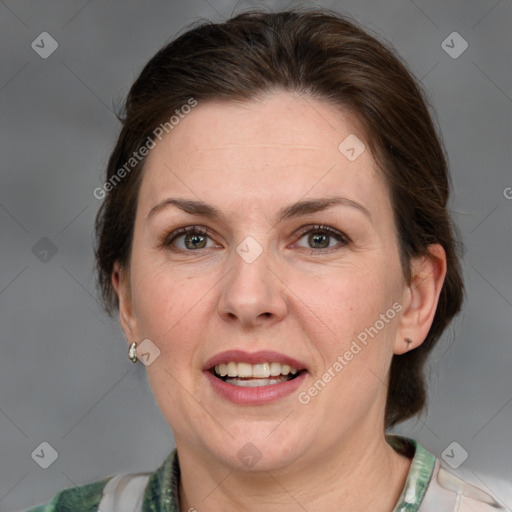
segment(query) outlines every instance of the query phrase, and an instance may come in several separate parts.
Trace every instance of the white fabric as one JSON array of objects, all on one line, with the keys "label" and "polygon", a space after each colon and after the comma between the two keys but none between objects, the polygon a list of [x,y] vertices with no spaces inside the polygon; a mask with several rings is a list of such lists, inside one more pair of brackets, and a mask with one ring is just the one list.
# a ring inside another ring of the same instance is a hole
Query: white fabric
[{"label": "white fabric", "polygon": [[440,466],[439,460],[436,460],[435,467],[428,487],[418,512],[495,512],[508,510],[500,505],[492,496],[467,482]]},{"label": "white fabric", "polygon": [[142,502],[145,488],[152,473],[140,473],[138,474],[123,474],[117,475],[110,479],[102,491],[104,495],[98,506],[98,512],[142,512]]}]

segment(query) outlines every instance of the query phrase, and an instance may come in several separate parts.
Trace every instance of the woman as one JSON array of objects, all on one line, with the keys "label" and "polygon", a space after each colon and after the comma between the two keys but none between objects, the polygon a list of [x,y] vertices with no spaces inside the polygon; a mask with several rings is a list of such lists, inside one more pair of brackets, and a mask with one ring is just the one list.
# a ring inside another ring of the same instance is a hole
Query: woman
[{"label": "woman", "polygon": [[441,468],[438,460],[412,439],[386,435],[386,429],[422,411],[426,399],[423,369],[428,354],[461,306],[463,290],[453,228],[446,208],[450,183],[444,154],[419,87],[401,62],[386,46],[335,12],[317,10],[242,14],[222,24],[199,24],[159,51],[145,67],[128,94],[122,130],[110,159],[105,184],[94,192],[104,200],[97,218],[97,256],[100,286],[108,313],[118,311],[132,361],[142,360],[156,399],[175,436],[176,447],[154,473],[112,476],[91,484],[68,489],[32,512],[96,510],[149,511],[313,510],[346,511],[486,511],[501,509],[492,497]]}]

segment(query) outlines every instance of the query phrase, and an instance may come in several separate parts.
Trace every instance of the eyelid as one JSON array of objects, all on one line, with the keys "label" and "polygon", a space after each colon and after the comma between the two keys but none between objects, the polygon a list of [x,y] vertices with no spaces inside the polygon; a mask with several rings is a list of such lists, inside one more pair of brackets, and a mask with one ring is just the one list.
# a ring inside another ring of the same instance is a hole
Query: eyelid
[{"label": "eyelid", "polygon": [[301,227],[293,236],[300,240],[303,236],[309,233],[319,232],[335,238],[338,240],[340,245],[323,249],[319,249],[309,248],[304,247],[302,248],[310,251],[310,252],[318,254],[323,253],[327,253],[337,249],[341,246],[345,246],[351,243],[351,239],[344,233],[329,226],[324,224],[313,224]]},{"label": "eyelid", "polygon": [[[164,232],[163,236],[159,237],[158,243],[159,247],[166,247],[171,246],[176,239],[182,236],[190,233],[199,234],[207,237],[213,241],[212,232],[209,228],[199,225],[189,225],[174,229],[170,233]],[[344,233],[324,224],[311,224],[302,227],[297,230],[293,236],[298,239],[295,243],[309,233],[319,232],[335,238],[343,247],[351,242],[350,238]],[[309,248],[309,251],[315,253],[329,252],[338,248],[337,246],[321,249]],[[193,249],[184,252],[196,252]],[[308,250],[308,248],[304,247],[302,248]],[[199,252],[201,249],[197,249]]]},{"label": "eyelid", "polygon": [[173,230],[169,233],[166,230],[163,235],[159,237],[158,242],[158,246],[170,246],[175,239],[183,235],[190,233],[194,233],[202,235],[207,236],[212,240],[212,233],[207,227],[198,225],[190,225],[177,228]]},{"label": "eyelid", "polygon": [[295,236],[302,236],[307,233],[316,231],[323,232],[340,237],[349,241],[349,237],[342,232],[337,230],[336,229],[324,224],[310,224],[302,227],[296,232]]}]

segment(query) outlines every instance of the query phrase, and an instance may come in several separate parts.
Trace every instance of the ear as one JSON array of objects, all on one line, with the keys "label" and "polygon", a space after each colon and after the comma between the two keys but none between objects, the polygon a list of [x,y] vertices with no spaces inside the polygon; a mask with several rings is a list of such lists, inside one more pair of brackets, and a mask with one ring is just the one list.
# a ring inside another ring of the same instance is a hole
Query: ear
[{"label": "ear", "polygon": [[119,315],[122,329],[129,344],[138,340],[138,332],[136,319],[133,314],[129,277],[127,271],[116,261],[114,265],[113,271],[111,276],[112,284],[116,292],[119,302]]},{"label": "ear", "polygon": [[[446,274],[446,254],[441,244],[433,244],[428,247],[428,254],[420,257],[414,258],[411,262],[411,281],[405,286],[402,298],[403,312],[401,316],[394,347],[394,354],[402,354],[419,346],[426,338],[434,318],[439,298]],[[412,343],[406,343],[405,339],[411,339]]]}]

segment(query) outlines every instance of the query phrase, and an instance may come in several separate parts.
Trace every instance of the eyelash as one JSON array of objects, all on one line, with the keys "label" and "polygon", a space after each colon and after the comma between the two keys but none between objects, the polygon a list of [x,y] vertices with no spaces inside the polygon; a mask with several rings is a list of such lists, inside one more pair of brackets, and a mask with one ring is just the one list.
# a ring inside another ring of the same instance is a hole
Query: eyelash
[{"label": "eyelash", "polygon": [[[327,253],[340,248],[349,244],[351,240],[346,235],[325,225],[317,225],[309,225],[300,229],[295,235],[299,239],[303,238],[306,234],[316,233],[335,238],[340,244],[339,246],[324,248],[309,248],[310,254],[317,254],[320,252]],[[162,237],[159,241],[159,247],[168,247],[172,245],[179,236],[190,234],[196,234],[209,237],[211,240],[210,232],[207,228],[196,226],[186,226],[175,230],[169,234]],[[175,250],[183,252],[194,252],[202,250],[200,249],[192,250],[176,249]],[[303,249],[308,250],[304,246]]]},{"label": "eyelash", "polygon": [[[339,246],[329,247],[324,249],[320,248],[315,249],[313,248],[309,248],[310,254],[318,254],[318,252],[329,253],[340,248],[349,244],[350,240],[346,235],[328,226],[324,225],[317,225],[312,225],[306,226],[300,229],[296,234],[299,240],[306,235],[311,233],[315,233],[319,234],[326,235],[335,239],[339,242]],[[304,248],[304,249],[308,250],[308,248]]]}]

